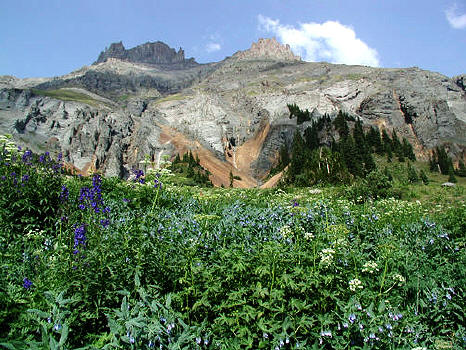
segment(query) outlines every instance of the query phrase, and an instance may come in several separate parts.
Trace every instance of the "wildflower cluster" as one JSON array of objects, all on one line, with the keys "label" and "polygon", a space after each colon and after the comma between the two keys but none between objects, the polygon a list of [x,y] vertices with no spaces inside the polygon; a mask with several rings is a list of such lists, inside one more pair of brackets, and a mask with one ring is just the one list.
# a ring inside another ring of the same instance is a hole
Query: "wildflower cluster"
[{"label": "wildflower cluster", "polygon": [[134,181],[140,183],[140,184],[144,184],[145,182],[144,171],[139,169],[134,169],[132,170],[134,175],[135,176]]},{"label": "wildflower cluster", "polygon": [[331,248],[328,248],[324,249],[320,252],[319,253],[321,260],[321,262],[320,262],[323,266],[328,267],[333,264],[333,262],[335,254],[335,250]]},{"label": "wildflower cluster", "polygon": [[87,239],[85,233],[86,235],[86,228],[85,224],[81,224],[80,226],[76,225],[76,227],[74,233],[74,249],[73,254],[77,254],[81,251],[78,249],[84,249],[86,245],[86,241]]},{"label": "wildflower cluster", "polygon": [[357,278],[349,281],[349,289],[353,292],[354,292],[358,289],[363,289],[363,287],[362,282],[358,279]]},{"label": "wildflower cluster", "polygon": [[370,274],[374,274],[374,273],[379,271],[378,265],[377,263],[373,261],[368,261],[370,262],[366,262],[363,266],[362,272],[367,272]]}]

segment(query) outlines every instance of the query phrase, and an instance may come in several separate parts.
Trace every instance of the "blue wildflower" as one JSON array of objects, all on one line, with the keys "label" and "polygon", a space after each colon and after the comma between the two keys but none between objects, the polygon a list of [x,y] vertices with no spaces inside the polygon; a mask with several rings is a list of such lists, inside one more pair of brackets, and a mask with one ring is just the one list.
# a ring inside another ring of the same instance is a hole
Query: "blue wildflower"
[{"label": "blue wildflower", "polygon": [[59,197],[62,203],[63,202],[64,202],[68,200],[69,196],[69,191],[65,185],[62,185],[62,190]]},{"label": "blue wildflower", "polygon": [[23,286],[25,289],[29,289],[33,284],[32,281],[30,281],[27,277],[23,279]]},{"label": "blue wildflower", "polygon": [[85,224],[81,224],[80,226],[76,227],[75,231],[74,242],[74,247],[77,248],[81,245],[81,246],[85,246],[86,244],[86,235],[85,237],[86,229]]}]

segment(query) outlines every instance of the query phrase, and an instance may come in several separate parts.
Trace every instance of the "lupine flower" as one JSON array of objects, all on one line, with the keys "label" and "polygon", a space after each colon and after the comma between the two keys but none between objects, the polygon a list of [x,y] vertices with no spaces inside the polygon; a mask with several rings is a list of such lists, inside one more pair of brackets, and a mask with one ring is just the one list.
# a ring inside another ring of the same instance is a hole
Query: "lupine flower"
[{"label": "lupine flower", "polygon": [[110,223],[109,219],[101,219],[100,222],[103,227],[106,228]]},{"label": "lupine flower", "polygon": [[348,318],[351,323],[355,323],[354,322],[356,319],[356,315],[354,314],[350,314]]},{"label": "lupine flower", "polygon": [[25,289],[29,289],[33,284],[32,281],[30,281],[27,277],[23,279],[23,286]]},{"label": "lupine flower", "polygon": [[69,196],[69,192],[66,186],[64,185],[62,185],[62,190],[60,194],[60,195],[59,199],[60,197],[61,202],[64,202],[68,200]]}]

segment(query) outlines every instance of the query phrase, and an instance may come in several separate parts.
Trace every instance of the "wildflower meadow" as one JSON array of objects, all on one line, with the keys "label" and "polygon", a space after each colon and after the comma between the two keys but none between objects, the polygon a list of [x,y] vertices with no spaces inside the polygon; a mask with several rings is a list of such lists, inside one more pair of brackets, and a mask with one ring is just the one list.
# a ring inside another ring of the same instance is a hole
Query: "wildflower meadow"
[{"label": "wildflower meadow", "polygon": [[[459,189],[440,189],[430,199],[421,201],[389,198],[359,201],[345,195],[345,189],[227,189],[172,185],[169,172],[135,170],[132,182],[98,175],[83,177],[63,173],[62,155],[35,154],[1,138],[0,147],[0,348],[11,349],[464,349],[466,345],[465,318],[466,256],[465,252],[466,208],[464,192]],[[442,191],[457,191],[453,201],[444,201]]]}]

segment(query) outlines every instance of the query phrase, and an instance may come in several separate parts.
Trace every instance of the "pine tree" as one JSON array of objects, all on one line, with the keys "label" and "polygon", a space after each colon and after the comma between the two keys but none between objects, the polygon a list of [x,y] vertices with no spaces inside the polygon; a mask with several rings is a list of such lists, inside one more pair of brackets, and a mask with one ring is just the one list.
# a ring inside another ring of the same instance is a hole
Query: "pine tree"
[{"label": "pine tree", "polygon": [[420,173],[420,177],[422,181],[425,185],[428,185],[429,183],[429,179],[424,171],[424,170],[421,169]]},{"label": "pine tree", "polygon": [[346,167],[348,168],[349,172],[355,176],[362,177],[364,173],[363,163],[361,156],[356,147],[353,137],[351,135],[342,141],[341,149],[343,150],[343,158],[345,162]]},{"label": "pine tree", "polygon": [[457,175],[461,177],[466,177],[466,168],[464,163],[460,158],[458,166]]},{"label": "pine tree", "polygon": [[390,137],[385,129],[383,129],[382,134],[382,142],[385,152],[389,153],[388,152],[388,150],[393,151],[392,145],[392,141]]},{"label": "pine tree", "polygon": [[311,126],[307,128],[306,129],[304,133],[304,137],[307,148],[312,151],[313,150],[318,148],[320,144],[317,127],[316,123],[313,122]]},{"label": "pine tree", "polygon": [[451,166],[448,172],[449,178],[448,177],[448,182],[455,183],[457,183],[457,180],[454,174],[454,170]]},{"label": "pine tree", "polygon": [[408,158],[409,160],[414,161],[416,160],[416,157],[414,153],[412,145],[409,142],[406,138],[403,138],[403,146],[402,144],[403,152],[404,156]]},{"label": "pine tree", "polygon": [[293,140],[291,154],[291,158],[290,163],[288,169],[288,176],[292,183],[298,175],[302,174],[304,169],[304,165],[306,161],[306,150],[304,141],[299,131],[300,130],[296,130]]},{"label": "pine tree", "polygon": [[436,150],[437,158],[437,162],[440,168],[441,173],[444,175],[449,175],[450,169],[451,168],[453,168],[452,162],[448,155],[447,154],[445,149],[443,145],[442,147],[437,147]]},{"label": "pine tree", "polygon": [[408,170],[407,168],[408,176],[408,181],[411,183],[417,183],[419,180],[419,178],[415,168],[409,163],[408,164]]},{"label": "pine tree", "polygon": [[344,113],[340,110],[337,115],[337,116],[333,122],[335,127],[339,134],[340,138],[347,138],[349,135],[349,128],[346,119],[346,113]]},{"label": "pine tree", "polygon": [[379,130],[376,128],[372,126],[368,133],[366,138],[373,149],[377,154],[381,155],[384,153],[384,149],[382,141]]},{"label": "pine tree", "polygon": [[403,153],[402,146],[397,135],[396,131],[393,128],[392,137],[392,149],[398,156]]},{"label": "pine tree", "polygon": [[232,188],[233,187],[234,177],[232,172],[230,169],[229,178],[230,184],[228,185]]}]

